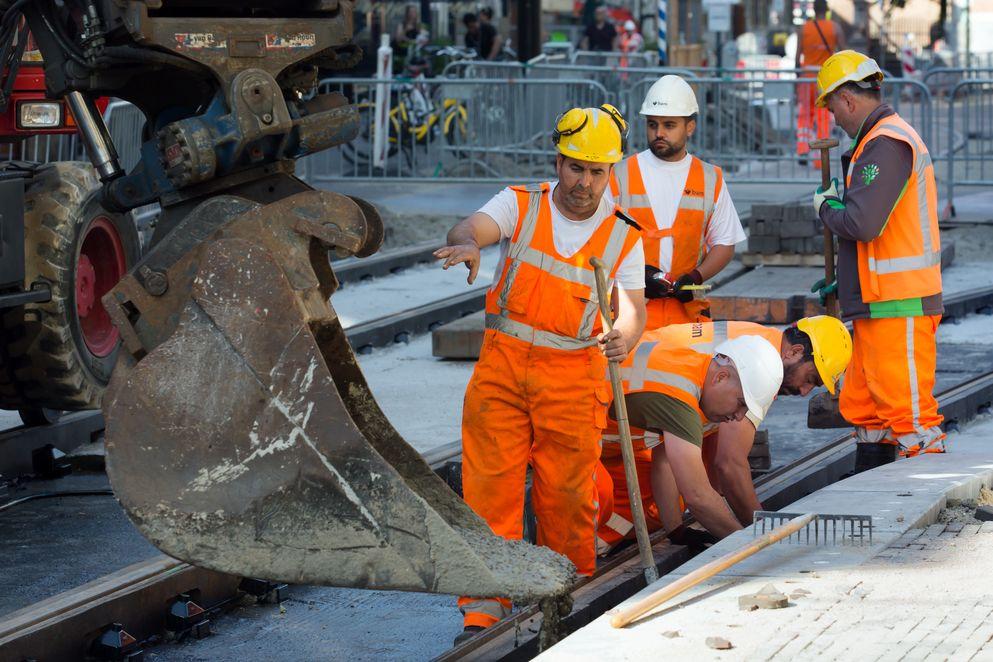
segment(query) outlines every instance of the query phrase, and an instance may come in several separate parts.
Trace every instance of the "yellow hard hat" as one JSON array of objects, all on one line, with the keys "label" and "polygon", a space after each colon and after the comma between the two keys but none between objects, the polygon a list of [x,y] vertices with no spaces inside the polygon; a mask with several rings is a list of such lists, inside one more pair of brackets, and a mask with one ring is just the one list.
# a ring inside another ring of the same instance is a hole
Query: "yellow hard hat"
[{"label": "yellow hard hat", "polygon": [[858,83],[865,82],[877,88],[879,83],[883,78],[883,74],[875,60],[861,53],[851,50],[845,50],[837,53],[828,58],[821,67],[817,75],[818,97],[815,104],[819,107],[826,107],[826,97],[845,83]]},{"label": "yellow hard hat", "polygon": [[574,108],[562,114],[557,118],[553,136],[553,141],[559,153],[571,158],[588,162],[615,163],[620,161],[626,148],[627,124],[618,110],[609,104],[605,104],[597,108]]},{"label": "yellow hard hat", "polygon": [[840,320],[831,316],[821,315],[800,319],[796,324],[797,328],[807,334],[811,341],[814,363],[823,383],[831,394],[835,393],[837,383],[846,369],[852,357],[852,339],[848,330]]}]

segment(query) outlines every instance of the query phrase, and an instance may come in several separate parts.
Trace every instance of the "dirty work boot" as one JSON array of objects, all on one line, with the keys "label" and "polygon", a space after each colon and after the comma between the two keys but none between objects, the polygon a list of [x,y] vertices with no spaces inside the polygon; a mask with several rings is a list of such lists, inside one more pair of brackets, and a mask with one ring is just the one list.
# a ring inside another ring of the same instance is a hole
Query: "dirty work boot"
[{"label": "dirty work boot", "polygon": [[463,632],[458,635],[454,640],[454,647],[458,647],[480,632],[484,630],[485,628],[481,626],[465,626]]},{"label": "dirty work boot", "polygon": [[899,446],[895,444],[886,442],[866,443],[861,442],[856,444],[855,473],[860,473],[867,470],[893,462],[898,458]]}]

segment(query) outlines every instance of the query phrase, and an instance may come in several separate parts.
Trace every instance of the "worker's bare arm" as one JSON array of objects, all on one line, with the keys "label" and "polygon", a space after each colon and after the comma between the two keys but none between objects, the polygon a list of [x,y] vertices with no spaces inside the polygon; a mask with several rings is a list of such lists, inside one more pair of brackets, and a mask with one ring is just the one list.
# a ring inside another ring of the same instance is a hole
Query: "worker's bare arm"
[{"label": "worker's bare arm", "polygon": [[665,531],[671,532],[682,523],[682,512],[679,501],[679,492],[670,466],[666,457],[664,445],[659,445],[652,449],[651,484],[651,491],[659,513],[661,522]]},{"label": "worker's bare arm", "polygon": [[704,281],[710,280],[724,269],[730,262],[734,256],[735,248],[733,245],[716,245],[709,249],[704,258],[697,268]]},{"label": "worker's bare arm", "polygon": [[748,456],[754,441],[755,429],[751,421],[744,420],[722,423],[719,429],[719,440],[714,460],[721,491],[740,522],[744,525],[752,523],[754,511],[763,509],[754,488]]},{"label": "worker's bare arm", "polygon": [[701,448],[673,434],[665,432],[665,452],[679,491],[692,515],[713,535],[722,538],[742,528],[740,524],[728,508],[724,500],[711,486],[703,462]]},{"label": "worker's bare arm", "polygon": [[597,339],[602,350],[609,360],[619,362],[624,360],[629,352],[637,343],[644,329],[647,314],[645,306],[644,289],[628,290],[617,288],[617,316],[613,330],[609,333],[600,334]]},{"label": "worker's bare arm", "polygon": [[501,238],[500,228],[496,221],[487,214],[480,212],[476,212],[454,226],[447,234],[447,245],[433,252],[434,257],[443,260],[443,270],[460,263],[465,263],[469,271],[467,282],[472,285],[477,275],[480,261],[480,249],[498,242]]}]

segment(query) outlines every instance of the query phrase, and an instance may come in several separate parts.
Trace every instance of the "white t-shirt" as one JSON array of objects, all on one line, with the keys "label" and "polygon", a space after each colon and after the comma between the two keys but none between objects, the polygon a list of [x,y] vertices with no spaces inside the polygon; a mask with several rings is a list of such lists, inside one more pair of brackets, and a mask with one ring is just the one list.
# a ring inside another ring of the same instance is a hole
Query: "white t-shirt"
[{"label": "white t-shirt", "polygon": [[[551,196],[557,183],[552,181],[549,193],[553,241],[556,250],[564,257],[569,258],[581,249],[591,237],[604,220],[612,214],[614,206],[608,191],[604,194],[596,211],[591,217],[580,221],[573,221],[561,214]],[[478,211],[485,214],[494,220],[500,228],[501,236],[501,256],[497,269],[502,269],[511,238],[515,230],[518,218],[517,193],[509,188],[505,188],[492,198]],[[645,268],[642,242],[640,237],[618,268],[616,281],[621,289],[630,290],[645,289]]]},{"label": "white t-shirt", "polygon": [[[667,229],[672,227],[685,186],[692,160],[689,154],[677,162],[665,161],[654,156],[649,149],[637,154],[638,163],[652,210],[659,229]],[[707,228],[705,240],[707,249],[717,245],[732,246],[746,239],[739,217],[730,197],[726,181],[722,185],[711,219]],[[672,237],[663,237],[660,241],[659,265],[663,272],[670,272],[673,248]],[[604,197],[610,197],[609,188]]]}]

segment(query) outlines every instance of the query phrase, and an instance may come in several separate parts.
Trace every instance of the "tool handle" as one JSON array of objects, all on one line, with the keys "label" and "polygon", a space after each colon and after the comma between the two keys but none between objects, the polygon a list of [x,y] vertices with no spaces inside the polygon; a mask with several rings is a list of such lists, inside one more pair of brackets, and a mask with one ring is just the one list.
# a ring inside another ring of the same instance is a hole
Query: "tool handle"
[{"label": "tool handle", "polygon": [[[653,554],[643,507],[625,400],[623,391],[619,365],[614,361],[608,361],[608,367],[613,396],[616,421],[618,426],[623,463],[628,493],[640,556],[647,583],[652,583],[658,579],[658,573]],[[606,273],[606,265],[596,256],[589,261],[594,271],[600,311],[604,328],[608,332],[613,330]]]},{"label": "tool handle", "polygon": [[753,555],[759,551],[795,533],[813,521],[817,515],[813,512],[793,519],[789,522],[758,538],[742,548],[711,561],[674,582],[658,590],[631,606],[614,613],[609,621],[614,628],[624,627],[651,610],[683,592]]},{"label": "tool handle", "polygon": [[[835,281],[835,259],[833,235],[829,228],[825,225],[823,229],[825,266],[825,282],[829,285]],[[820,147],[821,157],[822,190],[826,190],[831,185],[830,156],[830,146]],[[827,314],[836,317],[840,316],[836,294],[831,293],[825,297],[825,306]]]}]

